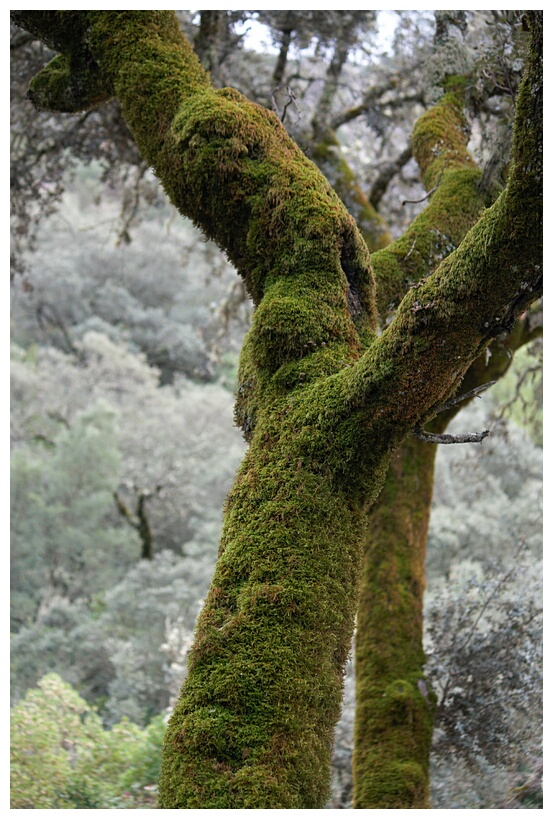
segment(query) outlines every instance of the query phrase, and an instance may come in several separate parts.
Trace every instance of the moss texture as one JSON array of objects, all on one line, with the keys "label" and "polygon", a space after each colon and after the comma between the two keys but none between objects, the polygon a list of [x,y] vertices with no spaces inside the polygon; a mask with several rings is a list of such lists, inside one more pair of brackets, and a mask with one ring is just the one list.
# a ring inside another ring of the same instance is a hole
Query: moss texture
[{"label": "moss texture", "polygon": [[[353,773],[355,808],[427,808],[429,796],[428,770],[433,721],[433,696],[424,679],[422,637],[425,550],[432,495],[435,448],[409,437],[395,454],[382,491],[368,515],[366,550],[360,588],[355,654],[356,688]],[[485,202],[478,189],[481,174],[466,149],[468,131],[462,110],[463,86],[460,82],[416,122],[413,138],[414,153],[428,190],[435,189],[426,208],[401,238],[373,256],[379,314],[384,325],[410,287],[426,278],[456,248],[477,219]],[[443,432],[450,417],[441,416],[436,423]]]},{"label": "moss texture", "polygon": [[[428,808],[428,762],[432,730],[433,696],[423,676],[422,623],[425,544],[431,504],[435,447],[408,438],[395,455],[380,497],[369,513],[367,547],[361,582],[356,641],[356,701],[354,769],[354,806],[358,808]],[[409,241],[430,249],[416,260],[419,266],[410,272],[411,281],[420,279],[454,248],[431,243],[435,225],[448,221],[450,234],[457,244],[482,205],[472,161],[463,154],[463,123],[448,93],[416,126],[418,159],[424,169],[426,160],[435,170],[453,143],[456,167],[446,174],[425,213],[411,225]],[[500,378],[510,366],[512,352],[532,337],[527,321],[519,321],[510,333],[511,314],[483,324],[499,335],[486,352],[478,357],[465,374],[460,391],[464,393],[488,381]],[[381,252],[372,256],[378,283],[390,284],[386,267],[381,265],[387,254]],[[431,431],[442,432],[461,405],[439,415],[431,425]],[[405,236],[387,252],[400,260],[408,244]],[[402,701],[406,709],[402,717],[393,691],[397,685],[404,694]],[[416,299],[411,310],[423,313],[434,305]],[[398,763],[412,765],[413,776],[398,776]],[[379,291],[380,315],[391,306]],[[407,283],[397,275],[394,282],[399,296]],[[539,223],[533,236],[540,246]],[[436,169],[426,182],[436,184]],[[533,189],[533,196],[540,196],[539,182]],[[530,120],[535,124],[535,109]]]},{"label": "moss texture", "polygon": [[354,808],[427,808],[429,754],[433,725],[433,696],[424,679],[424,653],[422,647],[422,615],[426,540],[432,494],[435,446],[430,446],[410,437],[395,454],[383,489],[369,517],[370,523],[362,575],[356,638],[356,704],[353,769],[354,783]]},{"label": "moss texture", "polygon": [[[62,85],[47,78],[60,70],[59,63],[46,70],[34,86],[34,103],[56,110],[65,103],[68,87],[86,87],[87,72],[93,71],[103,96],[116,95],[140,149],[180,210],[220,244],[243,276],[256,306],[253,324],[242,352],[237,413],[251,444],[227,501],[218,565],[197,629],[187,680],[166,733],[159,802],[163,808],[322,808],[327,797],[333,728],[339,713],[342,679],[356,608],[367,508],[379,495],[392,454],[406,434],[456,389],[473,358],[532,300],[539,287],[539,222],[542,204],[533,177],[528,183],[526,153],[515,167],[513,183],[436,272],[403,300],[392,325],[377,340],[373,276],[366,246],[353,220],[324,177],[302,154],[276,117],[230,89],[214,91],[171,12],[15,12],[15,19],[64,53],[70,76]],[[416,678],[410,671],[389,678],[384,709],[392,710],[398,722],[413,720],[426,732],[428,724]],[[425,785],[420,760],[401,757],[389,766],[400,789],[417,792]],[[518,120],[521,152],[537,109]],[[400,558],[388,571],[403,576],[414,571]]]},{"label": "moss texture", "polygon": [[464,84],[458,80],[449,92],[417,121],[412,138],[414,156],[417,160],[426,189],[430,192],[429,204],[399,239],[371,256],[376,279],[378,311],[382,324],[386,324],[408,289],[435,270],[439,263],[454,250],[477,220],[485,206],[492,203],[478,190],[482,174],[466,148],[470,134],[463,114]]}]

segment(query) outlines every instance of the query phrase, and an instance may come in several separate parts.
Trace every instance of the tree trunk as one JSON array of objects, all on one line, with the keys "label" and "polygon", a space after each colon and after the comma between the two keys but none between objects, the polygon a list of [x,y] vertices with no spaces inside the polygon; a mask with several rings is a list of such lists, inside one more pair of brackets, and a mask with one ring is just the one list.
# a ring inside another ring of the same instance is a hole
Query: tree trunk
[{"label": "tree trunk", "polygon": [[423,669],[422,622],[426,543],[432,494],[436,447],[409,437],[393,457],[385,485],[374,508],[370,511],[367,543],[363,565],[355,647],[356,689],[353,772],[355,808],[427,808],[429,755],[433,725],[434,698],[425,681]]},{"label": "tree trunk", "polygon": [[[428,776],[435,698],[425,680],[422,623],[426,545],[433,491],[433,481],[436,446],[408,437],[393,457],[383,489],[368,516],[366,548],[361,578],[355,647],[356,700],[353,764],[354,807],[363,809],[384,808],[397,809],[429,807],[429,785]],[[542,332],[533,326],[529,315],[517,323],[508,337],[497,341],[471,365],[462,382],[460,394],[469,393],[477,387],[501,378],[512,364],[514,352]],[[433,433],[442,433],[467,400],[439,414],[429,426]]]},{"label": "tree trunk", "polygon": [[539,154],[534,151],[540,134],[539,59],[532,59],[515,126],[515,155],[508,189],[436,272],[402,301],[392,324],[377,338],[374,284],[366,247],[351,218],[328,183],[291,140],[277,118],[230,89],[214,91],[171,12],[13,12],[15,20],[63,52],[32,81],[31,93],[35,104],[55,110],[81,110],[116,95],[143,156],[151,163],[177,207],[220,243],[243,277],[257,308],[243,351],[237,411],[251,444],[228,499],[218,565],[198,626],[185,685],[167,730],[159,799],[163,808],[317,808],[327,799],[333,727],[339,714],[343,670],[352,633],[363,550],[366,508],[377,499],[392,455],[406,435],[457,389],[466,369],[479,353],[535,299],[541,285]]}]

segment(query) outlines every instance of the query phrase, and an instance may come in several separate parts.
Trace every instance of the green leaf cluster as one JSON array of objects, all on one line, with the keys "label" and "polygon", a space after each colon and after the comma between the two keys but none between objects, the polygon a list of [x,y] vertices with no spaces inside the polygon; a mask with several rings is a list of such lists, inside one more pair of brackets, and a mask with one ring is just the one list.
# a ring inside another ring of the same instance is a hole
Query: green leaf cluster
[{"label": "green leaf cluster", "polygon": [[47,674],[12,711],[11,730],[11,809],[84,809],[153,807],[151,794],[159,772],[159,760],[163,721],[160,716],[145,730],[124,719],[110,730],[104,729],[97,713],[57,674]]}]

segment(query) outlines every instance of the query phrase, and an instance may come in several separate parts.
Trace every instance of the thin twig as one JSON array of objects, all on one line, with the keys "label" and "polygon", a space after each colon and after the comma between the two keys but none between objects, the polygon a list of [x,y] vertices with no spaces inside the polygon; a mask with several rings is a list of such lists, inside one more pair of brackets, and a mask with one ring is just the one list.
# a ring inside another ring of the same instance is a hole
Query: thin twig
[{"label": "thin twig", "polygon": [[440,405],[433,410],[434,415],[435,415],[447,410],[468,398],[474,396],[480,397],[479,394],[496,383],[495,381],[491,381],[479,386],[478,386],[467,392],[459,396],[454,397],[445,402],[444,404]]},{"label": "thin twig", "polygon": [[[471,443],[480,442],[489,435],[489,430],[485,430],[480,433],[468,433],[455,435],[447,434],[436,434],[425,431],[420,425],[416,425],[412,432],[413,437],[428,443],[441,444]],[[455,406],[470,397],[480,397],[479,394],[497,382],[491,381],[485,384],[478,386],[463,394],[452,398],[432,410],[431,418]]]},{"label": "thin twig", "polygon": [[301,117],[301,113],[296,102],[297,97],[288,84],[286,87],[286,91],[288,95],[288,99],[285,103],[281,115],[279,111],[275,96],[276,92],[280,90],[280,86],[276,87],[271,94],[271,98],[274,110],[282,122],[284,122],[286,116],[287,110],[290,105],[293,105],[296,111],[299,120]]},{"label": "thin twig", "polygon": [[432,194],[436,191],[439,186],[444,172],[450,160],[447,159],[442,168],[438,179],[435,186],[428,191],[426,195],[422,198],[418,200],[405,200],[402,202],[402,206],[408,203],[416,204],[421,203],[429,199]]},{"label": "thin twig", "polygon": [[408,253],[405,257],[404,260],[405,261],[409,258],[413,251],[415,247],[418,237],[419,236],[416,236]]}]

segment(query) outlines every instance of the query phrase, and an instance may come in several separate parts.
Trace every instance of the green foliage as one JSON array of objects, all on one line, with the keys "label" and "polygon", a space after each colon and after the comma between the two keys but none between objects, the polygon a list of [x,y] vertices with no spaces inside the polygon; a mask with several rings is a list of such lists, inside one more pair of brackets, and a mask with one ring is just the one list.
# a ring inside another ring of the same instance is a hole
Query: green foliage
[{"label": "green foliage", "polygon": [[[74,355],[84,337],[90,331],[100,332],[132,352],[143,351],[149,364],[160,369],[161,383],[170,383],[180,374],[199,382],[214,381],[218,367],[212,351],[220,327],[214,309],[224,297],[223,290],[235,281],[235,273],[212,245],[201,241],[192,224],[172,224],[168,203],[159,201],[153,214],[144,206],[135,217],[143,220],[131,244],[117,245],[118,205],[108,199],[97,202],[103,188],[102,169],[96,164],[92,166],[76,165],[74,183],[66,182],[68,189],[60,203],[60,213],[44,221],[37,233],[38,255],[28,254],[25,259],[32,288],[22,288],[19,281],[14,283],[12,294],[13,340],[26,349],[32,344],[50,345]],[[241,341],[240,327],[238,333],[226,333],[235,346]],[[115,268],[118,275],[111,277],[105,273]],[[79,232],[79,242],[74,241],[75,232]]]},{"label": "green foliage", "polygon": [[143,731],[129,721],[122,721],[109,730],[104,729],[96,712],[65,682],[56,674],[49,674],[13,709],[11,724],[11,807],[17,809],[65,809],[138,808],[152,805],[144,786],[154,786],[159,770],[159,755],[163,724],[160,717]]},{"label": "green foliage", "polygon": [[112,494],[118,483],[121,459],[116,440],[115,413],[106,405],[99,405],[77,415],[70,428],[61,427],[50,439],[34,441],[14,452],[12,460],[11,530],[13,554],[12,565],[12,582],[15,590],[12,625],[17,629],[37,616],[41,607],[47,607],[50,599],[59,597],[71,600],[87,597],[113,583],[136,558],[138,547],[135,535],[127,528],[110,522],[113,505]]},{"label": "green foliage", "polygon": [[[183,634],[191,634],[200,599],[204,598],[214,560],[220,525],[220,509],[234,466],[243,450],[239,433],[231,428],[231,395],[219,385],[198,386],[184,380],[159,388],[156,370],[151,370],[142,358],[99,334],[86,334],[77,358],[48,347],[13,348],[12,375],[12,431],[14,442],[12,473],[12,608],[12,697],[15,702],[49,670],[61,674],[112,723],[125,716],[142,725],[168,706],[176,675],[185,676],[182,662],[171,668],[162,646],[171,623],[181,622]],[[133,486],[153,487],[147,510],[154,534],[154,560],[139,563],[140,547],[135,530],[118,514],[112,493],[117,489],[130,506],[133,501]],[[167,543],[177,554],[163,553]],[[63,389],[52,389],[51,384],[63,384]],[[224,417],[230,422],[221,428]]]},{"label": "green foliage", "polygon": [[170,705],[170,695],[176,696],[185,675],[185,655],[190,642],[201,597],[206,593],[213,562],[179,557],[169,552],[162,552],[149,561],[143,560],[129,570],[121,582],[103,594],[100,607],[98,597],[88,605],[85,601],[73,603],[66,600],[54,600],[38,622],[21,629],[12,637],[12,696],[15,702],[48,671],[55,671],[73,684],[89,703],[97,706],[104,721],[111,725],[126,717],[142,727]]}]

